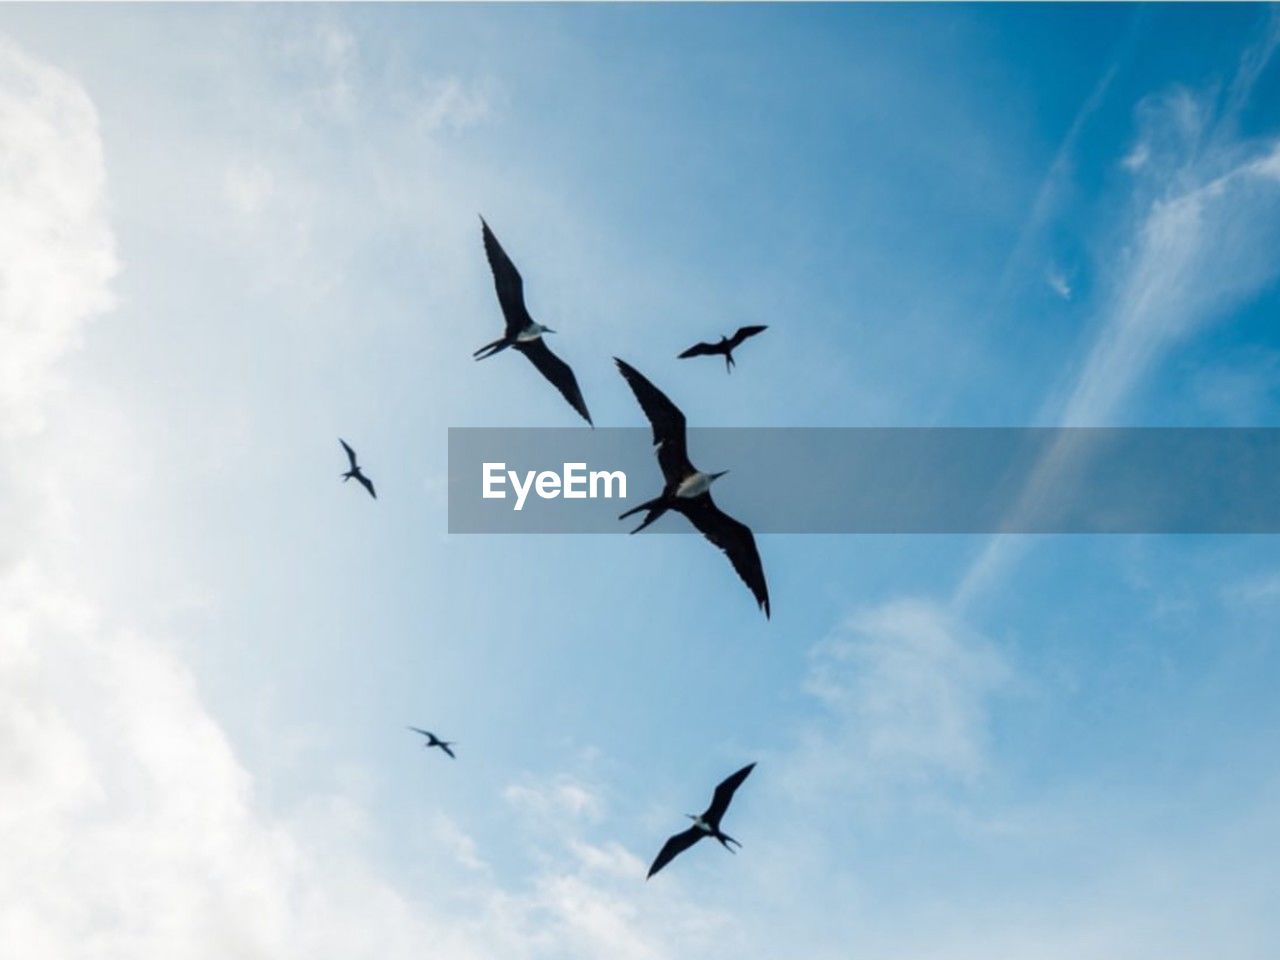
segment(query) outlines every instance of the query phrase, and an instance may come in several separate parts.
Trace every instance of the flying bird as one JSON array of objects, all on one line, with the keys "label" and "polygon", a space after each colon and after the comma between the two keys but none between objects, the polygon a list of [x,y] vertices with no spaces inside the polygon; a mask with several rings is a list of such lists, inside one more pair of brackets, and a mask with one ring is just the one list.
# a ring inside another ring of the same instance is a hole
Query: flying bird
[{"label": "flying bird", "polygon": [[685,815],[694,822],[691,827],[669,838],[661,849],[649,870],[646,879],[650,878],[676,857],[705,837],[712,837],[731,852],[735,852],[730,844],[741,845],[738,841],[722,832],[720,823],[736,791],[755,767],[754,761],[728,777],[716,787],[710,805],[700,816]]},{"label": "flying bird", "polygon": [[545,343],[543,335],[555,331],[534,321],[525,306],[522,277],[482,217],[481,221],[485,251],[493,275],[499,303],[505,319],[506,328],[503,336],[475,351],[472,356],[477,360],[485,359],[509,347],[513,347],[527,357],[546,379],[554,385],[573,408],[591,425],[592,420],[572,369],[553,353]]},{"label": "flying bird", "polygon": [[619,520],[643,511],[648,511],[642,522],[632,533],[641,531],[670,509],[681,513],[713,544],[726,554],[739,576],[751,591],[768,618],[770,614],[770,604],[765,576],[752,532],[748,527],[721,511],[712,499],[709,490],[712,483],[729,471],[708,474],[696,469],[689,460],[686,448],[686,422],[683,413],[645,377],[625,362],[615,357],[616,364],[631,388],[651,424],[657,458],[665,481],[662,494],[620,515]]},{"label": "flying bird", "polygon": [[722,354],[725,358],[726,372],[730,372],[735,363],[732,352],[747,339],[760,333],[767,329],[767,325],[752,325],[740,327],[731,337],[723,337],[716,343],[700,342],[679,354],[677,358],[687,358],[708,355],[717,355]]},{"label": "flying bird", "polygon": [[456,742],[445,741],[441,740],[434,734],[425,730],[411,726],[407,729],[422,735],[428,739],[422,745],[427,748],[438,747],[450,757],[456,759],[455,755],[450,748],[456,744]]},{"label": "flying bird", "polygon": [[340,442],[348,457],[350,468],[342,477],[344,483],[351,479],[356,479],[367,491],[376,500],[376,492],[373,484],[363,472],[357,461],[356,453],[346,441],[340,438]]}]

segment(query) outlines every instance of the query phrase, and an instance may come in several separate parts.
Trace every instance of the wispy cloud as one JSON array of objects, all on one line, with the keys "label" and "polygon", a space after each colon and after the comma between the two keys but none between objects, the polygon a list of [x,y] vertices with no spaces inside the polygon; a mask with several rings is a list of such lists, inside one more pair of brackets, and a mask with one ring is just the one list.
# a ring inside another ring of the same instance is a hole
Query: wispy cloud
[{"label": "wispy cloud", "polygon": [[541,818],[561,818],[565,816],[575,818],[598,819],[604,811],[603,800],[595,790],[586,784],[568,775],[563,774],[545,782],[525,782],[508,785],[502,793],[506,801],[521,812]]},{"label": "wispy cloud", "polygon": [[[496,880],[480,845],[453,821],[428,808],[418,843],[433,866],[422,889],[405,890],[392,880],[371,848],[370,814],[359,789],[312,793],[298,809],[270,810],[179,651],[184,644],[132,626],[130,614],[90,598],[40,548],[56,529],[83,530],[97,521],[98,497],[62,501],[57,517],[38,510],[14,557],[0,558],[0,847],[0,942],[19,945],[30,960],[90,955],[133,960],[202,960],[232,956],[417,958],[426,949],[443,960],[676,956],[674,942],[707,943],[714,915],[662,892],[637,897],[641,861],[619,844],[590,844],[574,828],[603,816],[603,801],[591,787],[567,775],[517,784],[506,793],[511,804],[566,826],[541,848],[538,870],[525,882],[506,884]],[[108,283],[116,268],[106,209],[102,150],[93,103],[74,79],[5,44],[0,45],[0,188],[3,298],[0,413],[5,431],[30,432],[45,418],[50,383],[83,322],[112,304]],[[55,490],[72,473],[87,490],[104,483],[96,457],[70,456],[57,444],[31,450],[23,467]],[[272,201],[271,177],[248,167],[228,183],[228,200],[248,216]],[[144,460],[148,452],[127,444],[117,455]]]},{"label": "wispy cloud", "polygon": [[105,171],[96,112],[81,87],[59,70],[28,57],[8,40],[0,36],[0,207],[4,212],[0,219],[0,438],[29,433],[42,426],[41,406],[57,379],[56,363],[79,343],[84,325],[113,306],[109,284],[118,269],[113,240],[106,221]]},{"label": "wispy cloud", "polygon": [[1265,573],[1254,575],[1224,587],[1221,593],[1222,600],[1232,608],[1273,609],[1280,605],[1280,571],[1270,571]]},{"label": "wispy cloud", "polygon": [[490,118],[492,111],[492,93],[480,85],[464,83],[459,77],[449,77],[424,83],[418,110],[418,124],[429,133],[451,130],[460,130],[475,126]]},{"label": "wispy cloud", "polygon": [[1133,173],[1142,169],[1150,158],[1150,147],[1144,142],[1138,141],[1121,160],[1121,166]]},{"label": "wispy cloud", "polygon": [[1013,248],[1006,259],[1002,273],[993,287],[992,301],[997,304],[1002,303],[1019,273],[1025,269],[1027,260],[1040,234],[1061,205],[1063,193],[1074,165],[1079,142],[1089,123],[1105,101],[1132,37],[1130,36],[1110,65],[1105,69],[1081,104],[1061,141],[1045,174],[1041,181]]},{"label": "wispy cloud", "polygon": [[302,46],[302,59],[314,69],[316,78],[313,95],[322,109],[344,119],[351,119],[356,111],[358,94],[356,88],[359,63],[359,50],[355,34],[336,19],[322,18],[316,25]]},{"label": "wispy cloud", "polygon": [[[856,614],[815,647],[808,690],[823,707],[818,719],[805,726],[787,760],[787,779],[799,805],[816,790],[824,799],[841,790],[847,799],[890,798],[884,809],[915,809],[926,803],[935,822],[940,803],[961,822],[1018,823],[1047,837],[1042,817],[1027,818],[1003,804],[992,807],[982,789],[998,757],[992,738],[1000,696],[1025,687],[1016,658],[972,628],[972,602],[999,587],[1024,541],[998,536],[987,542],[949,598],[897,600]],[[1137,112],[1139,135],[1130,153],[1130,195],[1111,254],[1118,268],[1101,294],[1077,368],[1042,405],[1040,421],[1084,426],[1111,422],[1174,345],[1251,297],[1276,278],[1280,265],[1269,252],[1280,247],[1280,144],[1241,140],[1223,114],[1211,97],[1180,90],[1144,102]],[[1117,848],[1107,874],[1126,875],[1132,882],[1124,896],[1100,873],[1087,903],[1072,911],[1043,909],[1043,869],[1025,874],[1040,892],[1016,908],[1004,897],[1001,910],[987,913],[980,894],[952,912],[933,914],[918,937],[902,936],[910,922],[887,923],[883,939],[868,932],[876,926],[873,908],[857,922],[867,956],[1154,956],[1170,950],[1201,956],[1207,943],[1235,943],[1248,952],[1249,936],[1227,928],[1191,935],[1152,889],[1160,887],[1144,872],[1153,857],[1187,870],[1202,859],[1194,843],[1154,842]],[[1026,510],[1047,486],[1067,478],[1081,451],[1066,445],[1047,456],[1011,511]],[[794,826],[792,847],[822,851],[834,824],[826,822],[808,831]],[[1266,577],[1232,594],[1234,602],[1270,603],[1276,586]],[[1250,80],[1262,72],[1253,52],[1243,59],[1232,103],[1245,104]],[[1117,918],[1117,897],[1143,919],[1141,934]],[[1063,298],[1071,294],[1068,276],[1051,269],[1044,279]],[[1176,897],[1195,902],[1194,884],[1175,882]],[[1247,899],[1260,886],[1249,876],[1234,886]],[[1052,209],[1054,190],[1046,183],[1038,207]],[[1253,930],[1268,925],[1260,912],[1248,921]],[[1066,176],[1066,157],[1049,178]],[[1077,809],[1078,797],[1051,808]],[[928,910],[916,902],[909,914],[917,918]],[[1259,828],[1259,836],[1274,835],[1274,823]]]},{"label": "wispy cloud", "polygon": [[921,599],[901,599],[856,614],[811,652],[813,664],[806,688],[823,703],[830,716],[805,751],[814,757],[813,770],[802,778],[807,787],[818,780],[847,789],[878,789],[940,781],[973,782],[987,767],[989,697],[1010,680],[1012,672],[1004,656],[986,639],[977,635],[937,604]]},{"label": "wispy cloud", "polygon": [[[1171,346],[1261,290],[1280,273],[1280,264],[1270,253],[1280,242],[1280,141],[1254,144],[1233,139],[1223,132],[1233,127],[1234,115],[1215,113],[1211,98],[1182,90],[1146,101],[1140,109],[1142,162],[1134,191],[1135,214],[1117,252],[1124,266],[1101,310],[1095,333],[1076,376],[1044,405],[1041,421],[1068,426],[1107,426]],[[1046,488],[1063,480],[1081,452],[1066,435],[1037,467],[1009,514],[1016,516],[1033,507]],[[958,604],[968,603],[1004,569],[1020,547],[1005,537],[992,539],[965,574],[954,596]],[[1230,103],[1234,111],[1244,103],[1247,86],[1240,77],[1256,77],[1261,68],[1256,47],[1243,57]],[[1269,54],[1275,45],[1270,33],[1260,47]]]},{"label": "wispy cloud", "polygon": [[[121,628],[30,563],[0,576],[0,840],[6,852],[0,867],[0,936],[35,960],[85,955],[136,960],[209,960],[230,955],[295,958],[419,957],[428,946],[441,959],[619,956],[651,960],[678,956],[673,943],[706,943],[721,922],[714,913],[676,901],[675,892],[639,899],[636,885],[644,870],[637,857],[616,843],[594,845],[566,833],[528,885],[507,888],[494,880],[474,842],[450,821],[440,818],[424,842],[433,864],[427,890],[410,895],[386,879],[368,851],[367,815],[357,799],[349,795],[312,796],[299,817],[271,815],[260,807],[251,776],[201,699],[194,677],[161,642]],[[539,813],[581,815],[596,804],[587,791],[565,780],[544,791],[514,790],[517,803],[535,798]]]},{"label": "wispy cloud", "polygon": [[248,219],[255,218],[264,212],[276,189],[275,176],[264,162],[251,160],[235,160],[227,169],[224,179],[224,196],[236,216]]},{"label": "wispy cloud", "polygon": [[1064,300],[1071,300],[1073,292],[1071,283],[1065,271],[1057,266],[1051,266],[1046,273],[1045,280],[1050,289],[1059,297]]}]

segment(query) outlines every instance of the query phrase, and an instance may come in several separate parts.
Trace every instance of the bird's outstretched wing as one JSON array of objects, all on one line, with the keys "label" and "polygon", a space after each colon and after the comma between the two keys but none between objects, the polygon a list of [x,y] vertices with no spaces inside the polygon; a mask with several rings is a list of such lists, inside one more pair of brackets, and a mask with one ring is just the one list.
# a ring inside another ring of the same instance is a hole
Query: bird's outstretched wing
[{"label": "bird's outstretched wing", "polygon": [[524,354],[544,376],[555,386],[574,409],[591,425],[592,420],[580,389],[571,368],[551,351],[542,338],[515,343],[513,348]]},{"label": "bird's outstretched wing", "polygon": [[751,591],[768,618],[771,612],[767,586],[761,560],[751,530],[745,525],[720,510],[708,493],[692,498],[676,498],[672,508],[684,514],[705,537],[727,555],[736,572]]},{"label": "bird's outstretched wing", "polygon": [[408,726],[407,729],[427,737],[429,739],[435,739],[433,734],[428,731],[412,726]]},{"label": "bird's outstretched wing", "polygon": [[340,438],[339,437],[341,445],[345,451],[349,461],[350,469],[354,470],[357,469],[357,460],[355,451],[351,447],[344,439]]},{"label": "bird's outstretched wing", "polygon": [[756,762],[752,762],[728,777],[716,787],[711,803],[703,817],[704,821],[713,826],[718,827],[737,789],[753,770]]},{"label": "bird's outstretched wing", "polygon": [[674,858],[698,842],[705,834],[695,827],[690,828],[669,838],[656,857],[647,874],[646,879],[650,878],[658,872]]},{"label": "bird's outstretched wing", "polygon": [[354,477],[368,492],[372,498],[377,499],[375,488],[371,480],[361,472],[356,472]]},{"label": "bird's outstretched wing", "polygon": [[653,441],[657,449],[657,459],[667,483],[678,483],[695,471],[688,458],[686,442],[686,421],[683,414],[666,395],[635,369],[625,362],[615,357],[615,363],[631,388],[651,425]]},{"label": "bird's outstretched wing", "polygon": [[747,339],[760,333],[767,329],[767,325],[750,325],[740,327],[730,339],[729,343],[730,349],[734,349]]},{"label": "bird's outstretched wing", "polygon": [[513,338],[532,321],[524,302],[522,277],[482,217],[482,228],[485,251],[494,279],[496,291],[506,324],[506,335]]},{"label": "bird's outstretched wing", "polygon": [[456,756],[450,748],[453,744],[444,742],[440,742],[439,745],[443,751],[445,753],[451,758],[456,759]]},{"label": "bird's outstretched wing", "polygon": [[718,354],[724,352],[718,345],[712,344],[705,342],[700,342],[678,354],[678,358],[689,358],[698,356]]}]

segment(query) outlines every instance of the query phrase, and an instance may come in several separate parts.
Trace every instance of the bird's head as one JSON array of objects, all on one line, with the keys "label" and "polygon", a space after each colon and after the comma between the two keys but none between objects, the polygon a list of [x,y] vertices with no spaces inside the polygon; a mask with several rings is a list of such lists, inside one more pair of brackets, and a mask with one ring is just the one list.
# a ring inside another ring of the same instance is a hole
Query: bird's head
[{"label": "bird's head", "polygon": [[718,479],[728,474],[730,472],[728,470],[710,474],[708,478],[708,483],[713,482]]},{"label": "bird's head", "polygon": [[557,331],[553,329],[543,325],[539,325],[541,333],[556,333]]}]

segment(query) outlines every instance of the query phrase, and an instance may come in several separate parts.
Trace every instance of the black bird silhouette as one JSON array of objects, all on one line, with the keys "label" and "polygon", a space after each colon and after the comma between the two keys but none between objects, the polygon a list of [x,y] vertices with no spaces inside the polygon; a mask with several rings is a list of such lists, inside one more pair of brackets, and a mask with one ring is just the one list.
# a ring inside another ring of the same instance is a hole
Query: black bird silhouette
[{"label": "black bird silhouette", "polygon": [[456,759],[455,755],[450,748],[457,743],[440,740],[436,735],[428,731],[409,725],[408,729],[422,735],[428,739],[422,745],[427,748],[438,747],[450,757]]},{"label": "black bird silhouette", "polygon": [[544,341],[543,334],[556,332],[534,321],[527,310],[524,300],[522,277],[481,216],[484,247],[494,278],[497,295],[506,325],[504,336],[474,351],[473,358],[483,360],[511,346],[526,356],[548,381],[554,385],[568,402],[589,424],[593,424],[583,396],[571,368],[551,351]]},{"label": "black bird silhouette", "polygon": [[754,761],[728,777],[716,787],[710,805],[700,816],[685,815],[694,822],[690,828],[669,838],[661,849],[649,870],[646,879],[650,878],[677,856],[705,837],[712,837],[731,852],[735,852],[730,844],[741,845],[738,841],[722,832],[720,823],[736,791],[755,767]]},{"label": "black bird silhouette", "polygon": [[646,510],[646,517],[632,533],[637,533],[652,523],[668,510],[674,510],[682,514],[712,543],[727,555],[735,570],[751,591],[768,618],[771,612],[766,580],[752,532],[748,527],[721,511],[712,499],[709,490],[712,483],[729,471],[707,474],[696,469],[689,460],[686,447],[686,422],[683,413],[645,377],[625,362],[615,357],[616,364],[630,386],[651,424],[657,457],[665,482],[663,494],[619,515],[621,519]]},{"label": "black bird silhouette", "polygon": [[345,484],[346,480],[355,479],[367,490],[371,497],[376,498],[376,493],[373,483],[365,476],[357,462],[356,453],[346,441],[340,438],[340,442],[348,457],[350,469],[341,476]]},{"label": "black bird silhouette", "polygon": [[741,327],[730,337],[722,337],[716,344],[701,342],[679,354],[677,358],[688,358],[698,356],[723,354],[725,358],[726,372],[730,372],[735,363],[731,352],[742,344],[745,340],[762,332],[767,329],[767,325],[751,325]]}]

